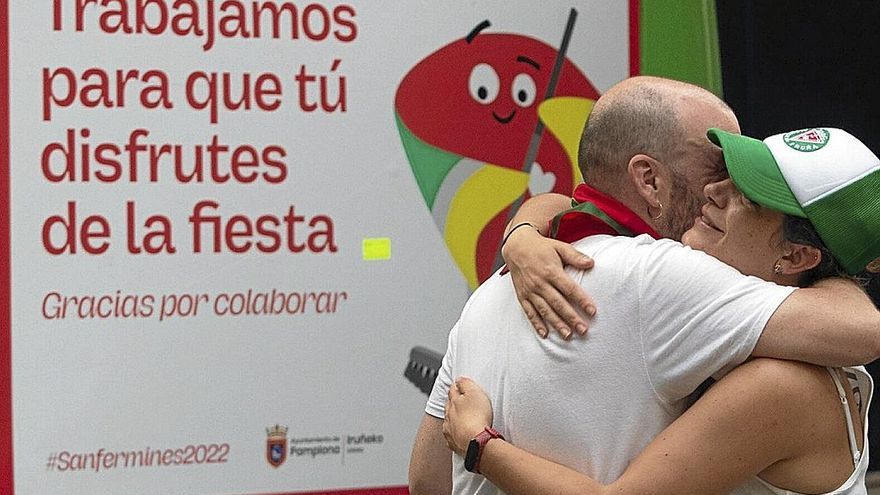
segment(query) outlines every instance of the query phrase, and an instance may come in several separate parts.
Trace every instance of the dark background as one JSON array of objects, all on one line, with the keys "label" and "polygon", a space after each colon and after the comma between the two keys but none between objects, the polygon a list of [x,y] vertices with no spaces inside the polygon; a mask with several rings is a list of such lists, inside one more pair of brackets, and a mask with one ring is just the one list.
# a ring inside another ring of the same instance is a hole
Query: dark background
[{"label": "dark background", "polygon": [[880,2],[873,0],[812,1],[718,0],[717,5],[724,97],[736,112],[745,133],[762,138],[778,133],[813,126],[840,127],[860,138],[876,153],[880,152],[880,30]]},{"label": "dark background", "polygon": [[[880,0],[801,1],[735,0],[716,0],[724,96],[739,118],[743,133],[758,138],[801,128],[818,126],[842,128],[855,135],[880,156]],[[875,404],[870,413],[869,442],[880,447],[880,406]],[[867,367],[876,380],[880,379],[880,360]],[[880,454],[870,458],[871,470],[880,470]],[[880,284],[875,284],[871,289],[875,302],[880,300]]]}]

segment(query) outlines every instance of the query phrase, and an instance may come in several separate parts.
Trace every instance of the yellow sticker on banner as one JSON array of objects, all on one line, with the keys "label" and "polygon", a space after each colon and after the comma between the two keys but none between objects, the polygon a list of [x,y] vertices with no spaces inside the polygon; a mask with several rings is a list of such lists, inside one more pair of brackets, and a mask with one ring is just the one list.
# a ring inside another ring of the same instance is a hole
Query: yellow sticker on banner
[{"label": "yellow sticker on banner", "polygon": [[391,238],[364,238],[362,243],[363,259],[366,261],[387,260],[391,258]]}]

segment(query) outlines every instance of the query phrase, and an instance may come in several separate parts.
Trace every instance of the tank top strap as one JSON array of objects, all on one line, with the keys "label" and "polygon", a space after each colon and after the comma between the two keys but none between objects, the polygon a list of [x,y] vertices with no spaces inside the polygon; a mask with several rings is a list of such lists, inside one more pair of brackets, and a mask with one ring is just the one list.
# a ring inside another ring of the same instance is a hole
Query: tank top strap
[{"label": "tank top strap", "polygon": [[846,392],[840,380],[839,375],[834,368],[828,367],[828,370],[835,384],[845,415],[847,427],[849,443],[854,465],[857,465],[861,457],[861,453],[858,448],[857,444],[852,416],[847,397]]}]

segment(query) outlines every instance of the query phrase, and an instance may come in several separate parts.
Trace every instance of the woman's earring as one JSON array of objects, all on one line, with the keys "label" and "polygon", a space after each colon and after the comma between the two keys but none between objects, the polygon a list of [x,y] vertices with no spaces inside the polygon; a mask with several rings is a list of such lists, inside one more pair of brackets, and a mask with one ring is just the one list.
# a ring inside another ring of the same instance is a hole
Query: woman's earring
[{"label": "woman's earring", "polygon": [[780,274],[783,272],[783,268],[780,262],[780,261],[777,260],[774,266],[773,270],[776,275]]}]

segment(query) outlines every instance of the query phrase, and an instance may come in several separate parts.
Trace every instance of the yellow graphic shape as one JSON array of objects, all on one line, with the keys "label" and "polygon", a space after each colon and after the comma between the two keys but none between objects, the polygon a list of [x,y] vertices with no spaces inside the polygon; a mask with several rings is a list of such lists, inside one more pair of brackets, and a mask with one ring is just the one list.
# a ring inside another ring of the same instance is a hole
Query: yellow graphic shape
[{"label": "yellow graphic shape", "polygon": [[478,239],[482,231],[491,219],[506,208],[525,192],[528,186],[529,176],[523,172],[503,167],[487,164],[469,177],[460,187],[452,200],[447,213],[444,236],[454,260],[461,270],[471,288],[476,288],[478,284],[476,265],[476,255]]},{"label": "yellow graphic shape", "polygon": [[538,109],[539,116],[549,132],[553,134],[565,149],[573,169],[573,188],[583,181],[578,165],[578,152],[581,135],[586,122],[595,102],[594,100],[580,97],[571,97],[567,96],[551,98],[543,102]]},{"label": "yellow graphic shape", "polygon": [[391,258],[391,239],[386,237],[387,238],[364,238],[362,242],[362,254],[365,261],[387,260]]}]

